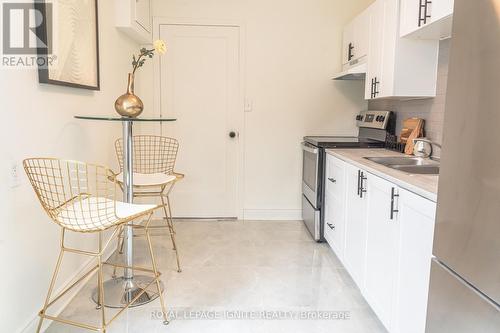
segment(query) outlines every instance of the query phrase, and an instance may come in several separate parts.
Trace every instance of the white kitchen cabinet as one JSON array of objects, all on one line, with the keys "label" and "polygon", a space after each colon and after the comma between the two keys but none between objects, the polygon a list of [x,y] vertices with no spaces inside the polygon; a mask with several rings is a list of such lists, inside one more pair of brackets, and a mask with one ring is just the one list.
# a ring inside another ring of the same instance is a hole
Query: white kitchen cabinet
[{"label": "white kitchen cabinet", "polygon": [[368,302],[381,321],[390,333],[425,333],[427,303],[430,273],[436,204],[431,201],[403,189],[390,182],[370,174],[369,179],[369,194],[367,208],[367,219],[366,274],[364,294]]},{"label": "white kitchen cabinet", "polygon": [[152,28],[151,15],[151,5],[150,0],[135,0],[136,4],[136,16],[135,18],[138,24],[140,24],[146,31],[151,32]]},{"label": "white kitchen cabinet", "polygon": [[394,306],[394,294],[396,290],[398,271],[399,236],[400,224],[396,210],[396,202],[398,190],[397,186],[390,182],[378,177],[370,175],[370,190],[367,207],[367,213],[368,217],[367,226],[367,238],[366,263],[365,296],[368,302],[381,321],[389,331],[391,328],[392,313]]},{"label": "white kitchen cabinet", "polygon": [[370,99],[374,98],[375,90],[375,80],[377,77],[379,81],[382,77],[383,49],[383,38],[380,37],[384,35],[384,23],[385,1],[375,1],[369,8],[370,15],[369,50],[368,67],[365,85],[365,99]]},{"label": "white kitchen cabinet", "polygon": [[325,206],[324,229],[324,237],[334,252],[341,261],[343,260],[344,244],[344,223],[345,219],[344,212],[345,212],[344,203],[335,197],[329,192],[325,192]]},{"label": "white kitchen cabinet", "polygon": [[115,15],[116,27],[121,30],[141,44],[147,44],[152,42],[152,23],[151,0],[115,0]]},{"label": "white kitchen cabinet", "polygon": [[423,39],[443,39],[451,36],[453,9],[454,11],[454,0],[401,0],[400,33],[401,37]]},{"label": "white kitchen cabinet", "polygon": [[343,37],[342,59],[343,69],[345,70],[349,67],[363,61],[363,58],[367,57],[368,51],[370,20],[370,14],[369,10],[365,10],[353,20],[344,28]]},{"label": "white kitchen cabinet", "polygon": [[[356,283],[369,304],[390,333],[425,333],[426,318],[436,209],[436,203],[411,192],[391,182],[357,167],[336,157],[327,155],[326,167],[325,237]],[[327,228],[329,223],[334,228]]]},{"label": "white kitchen cabinet", "polygon": [[425,333],[427,303],[430,274],[436,204],[431,201],[405,190],[390,182],[373,175],[369,175],[369,193],[367,206],[366,255],[366,263],[364,295],[367,301],[389,332],[394,333]]},{"label": "white kitchen cabinet", "polygon": [[325,207],[324,230],[324,234],[325,238],[339,259],[343,260],[344,255],[345,233],[345,196],[346,192],[345,181],[345,163],[339,159],[331,155],[327,155],[326,164],[325,195]]},{"label": "white kitchen cabinet", "polygon": [[326,181],[325,189],[338,199],[344,201],[345,193],[345,163],[341,160],[331,155],[327,154],[326,165]]},{"label": "white kitchen cabinet", "polygon": [[361,290],[364,290],[366,250],[366,219],[367,197],[369,194],[368,188],[369,184],[368,179],[368,174],[356,167],[346,163],[346,192],[345,215],[345,235],[344,258],[344,263],[351,276]]},{"label": "white kitchen cabinet", "polygon": [[399,255],[397,285],[397,290],[393,308],[393,322],[391,332],[398,333],[424,333],[425,329],[430,275],[436,209],[436,203],[403,189],[399,189],[398,207],[399,213]]},{"label": "white kitchen cabinet", "polygon": [[354,40],[354,21],[352,21],[345,26],[343,30],[342,51],[342,65],[348,65],[348,64],[352,59],[353,48]]},{"label": "white kitchen cabinet", "polygon": [[438,21],[442,19],[453,15],[454,7],[454,0],[435,0],[429,1],[428,8],[428,14],[430,17],[430,23]]},{"label": "white kitchen cabinet", "polygon": [[437,72],[439,41],[431,40],[422,40],[404,39],[399,37],[400,0],[378,0],[370,6],[370,27],[365,96],[366,99],[392,98],[403,99],[436,97]]}]

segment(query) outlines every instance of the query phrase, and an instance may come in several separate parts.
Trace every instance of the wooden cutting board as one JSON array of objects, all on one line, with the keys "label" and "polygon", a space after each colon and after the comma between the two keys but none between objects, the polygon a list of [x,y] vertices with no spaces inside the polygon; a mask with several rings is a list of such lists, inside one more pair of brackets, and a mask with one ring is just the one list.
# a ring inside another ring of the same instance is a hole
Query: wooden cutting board
[{"label": "wooden cutting board", "polygon": [[405,143],[406,145],[405,149],[405,153],[409,155],[413,154],[414,144],[413,139],[421,137],[424,135],[424,126],[425,122],[424,119],[418,118],[408,118],[403,123],[403,127],[401,132],[400,139],[401,143]]},{"label": "wooden cutting board", "polygon": [[400,139],[401,143],[407,143],[407,141],[410,136],[415,129],[420,126],[423,121],[423,119],[419,118],[411,118],[404,120],[402,130],[400,135]]}]

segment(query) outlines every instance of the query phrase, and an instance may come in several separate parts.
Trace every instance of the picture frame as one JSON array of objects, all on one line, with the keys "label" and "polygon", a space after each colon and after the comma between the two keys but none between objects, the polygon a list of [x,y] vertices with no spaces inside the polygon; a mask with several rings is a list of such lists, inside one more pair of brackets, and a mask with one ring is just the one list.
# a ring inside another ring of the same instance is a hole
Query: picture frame
[{"label": "picture frame", "polygon": [[39,83],[56,85],[98,91],[100,90],[99,39],[98,8],[98,0],[51,0],[50,5],[44,0],[34,2],[35,10],[39,11],[44,19],[37,27],[37,36],[42,36],[41,40],[48,41],[51,45],[37,48],[38,57],[42,57],[46,61],[40,61],[38,67]]}]

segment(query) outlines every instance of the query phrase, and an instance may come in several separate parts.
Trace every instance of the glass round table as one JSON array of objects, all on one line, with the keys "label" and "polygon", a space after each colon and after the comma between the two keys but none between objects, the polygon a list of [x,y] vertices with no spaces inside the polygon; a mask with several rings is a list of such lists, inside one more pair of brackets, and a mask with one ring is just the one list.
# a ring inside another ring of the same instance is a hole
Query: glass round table
[{"label": "glass round table", "polygon": [[[133,123],[138,122],[172,122],[177,120],[173,118],[132,118],[113,116],[82,116],[73,117],[81,120],[121,122],[123,129],[122,136],[123,134],[123,193],[124,201],[128,203],[133,203],[133,169]],[[119,277],[114,277],[104,283],[105,296],[104,306],[112,308],[123,308],[150,284],[151,278],[146,276],[139,275],[135,275],[131,268],[124,268],[123,276]],[[126,225],[124,233],[124,266],[133,267],[133,228]],[[146,290],[130,307],[139,306],[151,302],[159,296],[156,292]],[[97,288],[92,295],[93,300],[98,304]]]}]

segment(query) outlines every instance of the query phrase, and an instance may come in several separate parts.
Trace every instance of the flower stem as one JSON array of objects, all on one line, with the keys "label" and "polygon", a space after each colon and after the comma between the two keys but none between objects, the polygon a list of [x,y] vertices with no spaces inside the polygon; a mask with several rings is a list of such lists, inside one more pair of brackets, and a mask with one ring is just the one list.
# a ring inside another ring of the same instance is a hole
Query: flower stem
[{"label": "flower stem", "polygon": [[133,66],[133,70],[132,74],[134,75],[136,71],[140,66],[140,60],[145,56],[156,50],[154,49],[150,49],[152,50],[147,50],[143,52],[142,51],[136,61],[134,68]]}]

